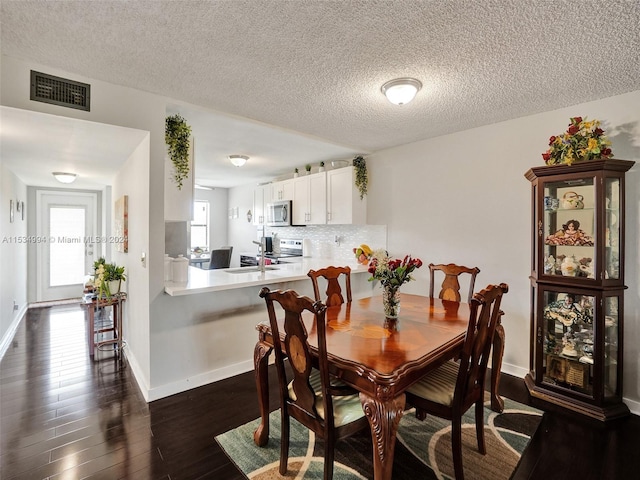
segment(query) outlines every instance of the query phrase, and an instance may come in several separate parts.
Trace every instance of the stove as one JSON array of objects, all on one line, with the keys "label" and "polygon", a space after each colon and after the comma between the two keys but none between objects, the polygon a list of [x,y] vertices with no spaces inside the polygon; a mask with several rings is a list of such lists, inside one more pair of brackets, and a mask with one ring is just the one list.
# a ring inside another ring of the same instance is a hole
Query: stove
[{"label": "stove", "polygon": [[[302,240],[298,239],[280,239],[279,249],[274,249],[275,251],[265,253],[265,260],[271,260],[270,264],[274,264],[284,262],[295,257],[302,257]],[[261,255],[260,255],[259,251],[255,258],[259,261]]]}]

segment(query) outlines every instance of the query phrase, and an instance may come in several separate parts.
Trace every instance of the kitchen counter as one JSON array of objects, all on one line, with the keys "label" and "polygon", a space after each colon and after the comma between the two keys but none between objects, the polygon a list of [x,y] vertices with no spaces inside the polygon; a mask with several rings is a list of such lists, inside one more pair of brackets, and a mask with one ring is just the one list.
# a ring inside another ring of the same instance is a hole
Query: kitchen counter
[{"label": "kitchen counter", "polygon": [[349,266],[354,274],[367,273],[368,266],[360,264],[355,261],[351,262],[339,262],[339,265],[331,259],[311,258],[304,258],[298,263],[284,263],[276,265],[268,265],[265,272],[256,271],[256,267],[238,267],[226,269],[204,270],[189,266],[188,283],[165,282],[165,292],[171,296],[180,296],[244,288],[294,281],[307,280],[307,272],[312,269],[317,270],[331,265],[342,266]]}]

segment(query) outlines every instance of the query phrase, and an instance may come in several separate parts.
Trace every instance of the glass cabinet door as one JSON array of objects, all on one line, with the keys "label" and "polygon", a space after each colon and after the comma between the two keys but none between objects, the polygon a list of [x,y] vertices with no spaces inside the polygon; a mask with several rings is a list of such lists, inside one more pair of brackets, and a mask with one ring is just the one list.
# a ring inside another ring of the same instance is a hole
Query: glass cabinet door
[{"label": "glass cabinet door", "polygon": [[596,208],[594,182],[594,177],[586,177],[574,180],[552,181],[543,183],[544,201],[541,224],[541,233],[544,237],[542,254],[543,270],[544,275],[570,277],[595,278],[595,248]]},{"label": "glass cabinet door", "polygon": [[620,222],[621,218],[620,203],[620,179],[608,177],[605,180],[605,238],[604,242],[605,250],[605,279],[620,279]]},{"label": "glass cabinet door", "polygon": [[603,380],[604,388],[604,395],[605,399],[616,396],[621,394],[618,383],[619,361],[622,361],[618,357],[619,333],[618,324],[619,326],[619,310],[620,298],[616,295],[605,297],[604,305],[605,309],[604,316],[604,376]]},{"label": "glass cabinet door", "polygon": [[543,341],[542,358],[542,367],[543,382],[549,384],[569,389],[591,396],[593,392],[595,336],[594,323],[594,313],[595,296],[581,295],[573,293],[544,290],[542,294]]}]

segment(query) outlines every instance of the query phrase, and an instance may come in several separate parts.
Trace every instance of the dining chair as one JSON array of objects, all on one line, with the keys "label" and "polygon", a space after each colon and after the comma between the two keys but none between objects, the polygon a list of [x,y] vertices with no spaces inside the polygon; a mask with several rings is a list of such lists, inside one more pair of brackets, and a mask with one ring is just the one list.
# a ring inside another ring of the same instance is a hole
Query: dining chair
[{"label": "dining chair", "polygon": [[466,301],[470,302],[473,295],[476,276],[480,273],[480,269],[476,267],[471,268],[457,265],[452,263],[448,264],[436,264],[431,263],[428,265],[430,272],[430,297],[434,299],[435,277],[435,272],[440,271],[445,275],[438,296],[440,299],[461,302],[459,277],[463,274],[470,274],[469,287],[469,292]]},{"label": "dining chair", "polygon": [[461,354],[458,361],[450,360],[426,375],[406,391],[406,401],[416,408],[416,416],[423,421],[428,413],[452,421],[452,453],[456,480],[463,480],[462,443],[462,432],[461,423],[463,414],[475,403],[476,434],[479,452],[484,455],[486,451],[484,436],[484,389],[485,377],[495,329],[501,315],[500,304],[503,295],[508,292],[508,285],[504,283],[498,285],[490,285],[474,295],[470,302],[470,317]]},{"label": "dining chair", "polygon": [[214,269],[229,268],[230,264],[233,247],[222,247],[222,248],[211,250],[210,255],[209,269]]},{"label": "dining chair", "polygon": [[[265,299],[274,343],[275,362],[279,383],[279,394],[281,410],[281,447],[279,471],[283,476],[287,471],[289,444],[290,416],[324,439],[324,480],[330,480],[333,474],[334,450],[336,441],[369,427],[368,421],[364,414],[358,394],[348,386],[329,375],[326,343],[325,304],[305,296],[300,296],[293,290],[278,290],[270,291],[268,287],[262,287],[259,296]],[[307,330],[302,319],[303,312],[310,312],[314,318],[313,328],[317,331],[317,368],[311,367],[314,360],[308,340]],[[275,304],[280,306],[284,312],[283,333],[278,322]],[[285,360],[288,356],[293,380],[288,381],[285,365]]]},{"label": "dining chair", "polygon": [[343,290],[340,284],[340,279],[343,278],[344,288],[344,292],[346,295],[348,303],[352,301],[351,282],[350,278],[351,270],[349,266],[341,267],[331,266],[317,270],[310,270],[307,275],[311,278],[314,291],[315,301],[322,301],[318,279],[323,278],[326,280],[327,284],[325,305],[329,307],[343,304],[345,302],[343,294]]}]

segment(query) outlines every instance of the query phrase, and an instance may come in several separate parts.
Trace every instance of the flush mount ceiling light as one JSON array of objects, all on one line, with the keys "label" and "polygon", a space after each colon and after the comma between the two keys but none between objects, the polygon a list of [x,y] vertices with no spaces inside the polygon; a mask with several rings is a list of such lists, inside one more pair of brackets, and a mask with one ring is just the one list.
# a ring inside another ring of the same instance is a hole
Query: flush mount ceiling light
[{"label": "flush mount ceiling light", "polygon": [[231,163],[237,167],[241,167],[242,166],[246,163],[249,158],[248,156],[244,155],[229,155],[228,158]]},{"label": "flush mount ceiling light", "polygon": [[53,175],[56,179],[58,181],[65,184],[69,184],[74,182],[77,176],[77,175],[73,173],[57,172],[52,172]]},{"label": "flush mount ceiling light", "polygon": [[388,100],[395,105],[403,105],[412,101],[422,86],[421,82],[419,80],[412,78],[400,78],[389,81],[381,87],[381,91],[385,94]]}]

